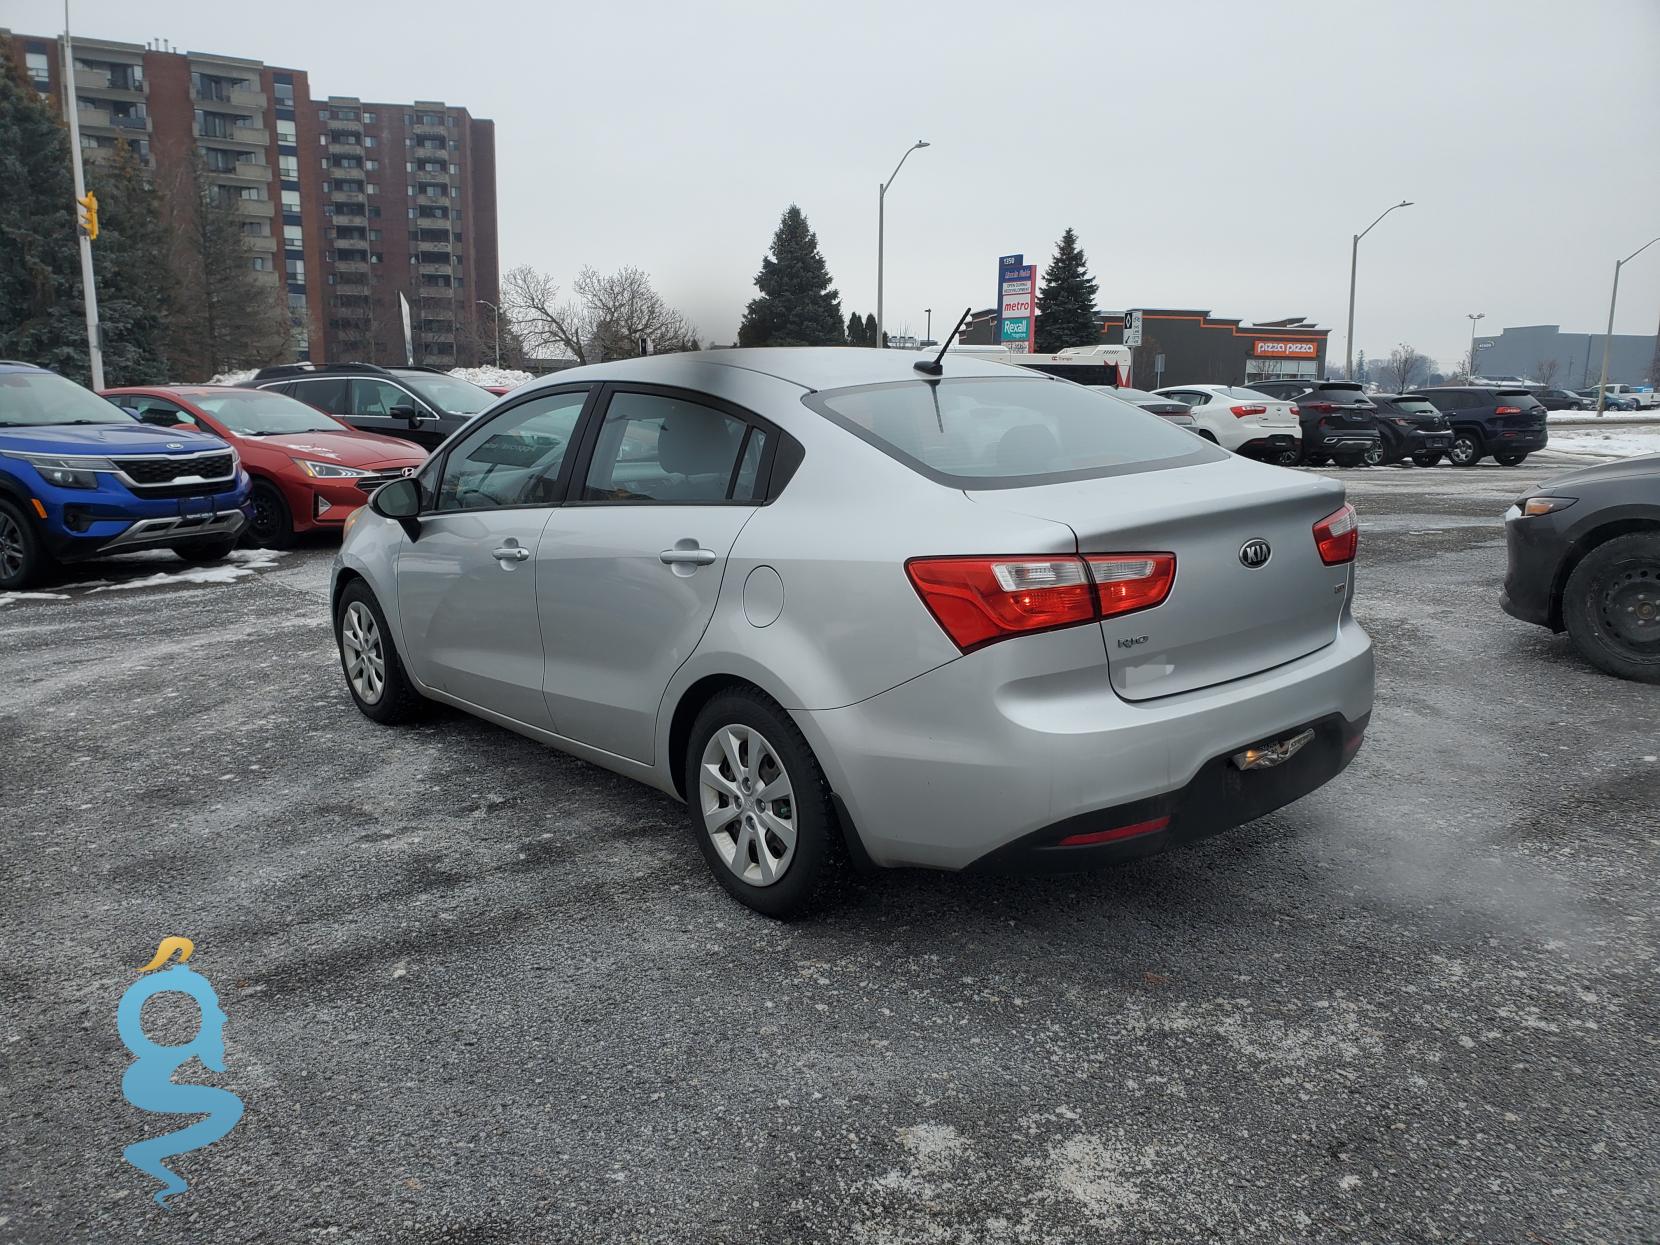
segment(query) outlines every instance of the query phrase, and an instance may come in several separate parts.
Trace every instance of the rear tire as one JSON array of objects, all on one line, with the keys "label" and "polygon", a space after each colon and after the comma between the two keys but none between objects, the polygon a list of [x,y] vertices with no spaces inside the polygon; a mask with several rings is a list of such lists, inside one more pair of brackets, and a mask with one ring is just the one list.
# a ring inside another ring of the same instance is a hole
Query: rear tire
[{"label": "rear tire", "polygon": [[1583,656],[1596,667],[1617,677],[1660,684],[1660,533],[1640,532],[1614,538],[1591,550],[1574,568],[1563,590],[1562,615],[1567,632]]},{"label": "rear tire", "polygon": [[1346,453],[1334,456],[1336,464],[1339,468],[1348,469],[1358,468],[1363,465],[1366,459],[1365,452],[1359,453]]},{"label": "rear tire", "polygon": [[1455,434],[1451,449],[1448,453],[1448,459],[1455,467],[1472,467],[1478,464],[1484,455],[1479,437],[1467,432],[1460,432]]},{"label": "rear tire", "polygon": [[1420,451],[1411,455],[1411,460],[1416,466],[1426,468],[1434,467],[1442,460],[1443,456],[1442,452],[1436,451]]},{"label": "rear tire", "polygon": [[408,679],[383,614],[366,582],[355,579],[341,594],[335,613],[335,634],[348,689],[361,713],[380,724],[393,725],[413,720],[423,713],[426,704]]},{"label": "rear tire", "polygon": [[292,548],[295,536],[291,513],[282,493],[276,486],[265,480],[254,480],[251,497],[254,513],[246,528],[246,539],[250,545],[280,550]]},{"label": "rear tire", "polygon": [[40,538],[33,521],[21,508],[8,500],[0,500],[0,590],[12,591],[25,589],[40,580],[56,564]]},{"label": "rear tire", "polygon": [[1378,445],[1371,447],[1364,453],[1363,458],[1365,465],[1375,467],[1384,465],[1390,460],[1381,441]]},{"label": "rear tire", "polygon": [[196,565],[207,565],[222,561],[230,554],[237,544],[237,536],[206,538],[173,547],[175,554],[185,561]]},{"label": "rear tire", "polygon": [[824,774],[799,728],[774,702],[757,689],[745,686],[722,692],[702,708],[693,725],[682,765],[690,823],[704,858],[721,886],[735,899],[761,914],[785,920],[823,909],[838,898],[847,875],[847,851]]},{"label": "rear tire", "polygon": [[1500,465],[1507,467],[1513,467],[1522,464],[1528,456],[1527,452],[1517,454],[1494,454],[1495,461]]},{"label": "rear tire", "polygon": [[1294,447],[1279,451],[1272,455],[1270,461],[1283,467],[1294,467],[1300,464],[1301,458],[1300,448]]},{"label": "rear tire", "polygon": [[1303,459],[1304,464],[1313,467],[1323,467],[1331,461],[1327,455],[1315,453],[1305,455]]}]

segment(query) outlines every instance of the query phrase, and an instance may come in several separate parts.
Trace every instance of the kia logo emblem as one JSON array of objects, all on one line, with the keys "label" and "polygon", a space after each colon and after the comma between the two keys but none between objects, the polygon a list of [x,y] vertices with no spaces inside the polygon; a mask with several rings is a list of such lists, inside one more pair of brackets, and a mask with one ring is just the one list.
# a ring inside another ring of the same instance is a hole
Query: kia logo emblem
[{"label": "kia logo emblem", "polygon": [[164,448],[181,450],[185,448],[184,443],[176,442],[169,442],[165,444]]},{"label": "kia logo emblem", "polygon": [[1255,569],[1262,567],[1271,559],[1271,546],[1263,539],[1253,539],[1242,546],[1239,552],[1239,560],[1246,568]]}]

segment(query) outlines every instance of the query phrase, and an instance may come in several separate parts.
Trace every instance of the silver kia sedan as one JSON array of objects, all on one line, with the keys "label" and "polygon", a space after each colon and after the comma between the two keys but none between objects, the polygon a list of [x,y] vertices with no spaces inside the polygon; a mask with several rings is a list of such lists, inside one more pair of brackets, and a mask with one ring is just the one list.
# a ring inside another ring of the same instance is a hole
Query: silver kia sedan
[{"label": "silver kia sedan", "polygon": [[849,866],[1075,870],[1143,854],[1245,823],[1321,787],[1356,755],[1373,703],[1371,642],[1350,613],[1358,524],[1340,483],[1239,458],[1103,391],[948,353],[937,376],[912,352],[807,348],[727,350],[643,358],[569,370],[516,390],[439,448],[416,476],[385,485],[352,517],[333,576],[333,615],[346,681],[361,711],[379,723],[406,721],[428,700],[444,702],[657,788],[687,804],[695,838],[717,879],[743,904],[780,918],[824,904]]}]

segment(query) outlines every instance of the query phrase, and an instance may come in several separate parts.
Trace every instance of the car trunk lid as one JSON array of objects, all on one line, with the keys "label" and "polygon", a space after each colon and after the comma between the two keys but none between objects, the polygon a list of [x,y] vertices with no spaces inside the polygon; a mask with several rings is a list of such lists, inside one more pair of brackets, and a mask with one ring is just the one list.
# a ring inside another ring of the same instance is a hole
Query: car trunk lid
[{"label": "car trunk lid", "polygon": [[[1191,691],[1255,674],[1318,650],[1334,640],[1347,597],[1350,567],[1323,564],[1312,532],[1315,524],[1343,506],[1343,488],[1334,482],[1233,459],[1219,463],[1015,489],[970,491],[974,501],[1060,522],[1072,527],[1082,554],[1170,552],[1176,555],[1176,580],[1166,601],[1155,607],[1100,622],[1112,685],[1124,699],[1138,701]],[[1245,547],[1259,541],[1268,544],[1267,561],[1255,566]]]}]

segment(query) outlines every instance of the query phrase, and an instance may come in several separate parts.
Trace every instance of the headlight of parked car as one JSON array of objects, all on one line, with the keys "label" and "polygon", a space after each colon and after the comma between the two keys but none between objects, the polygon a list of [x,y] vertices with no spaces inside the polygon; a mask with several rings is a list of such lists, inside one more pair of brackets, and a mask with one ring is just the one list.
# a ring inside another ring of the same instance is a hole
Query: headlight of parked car
[{"label": "headlight of parked car", "polygon": [[29,462],[48,483],[57,487],[73,489],[93,489],[97,487],[96,472],[115,472],[115,465],[109,459],[87,456],[53,456],[11,452],[8,456]]},{"label": "headlight of parked car", "polygon": [[308,475],[317,478],[353,478],[368,475],[368,471],[339,464],[301,459],[292,460]]},{"label": "headlight of parked car", "polygon": [[1523,499],[1520,506],[1524,516],[1539,516],[1562,510],[1575,504],[1577,499],[1569,497],[1549,496],[1536,496]]}]

